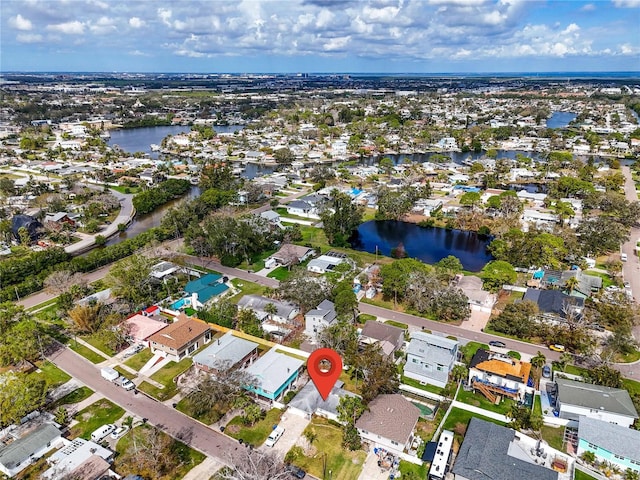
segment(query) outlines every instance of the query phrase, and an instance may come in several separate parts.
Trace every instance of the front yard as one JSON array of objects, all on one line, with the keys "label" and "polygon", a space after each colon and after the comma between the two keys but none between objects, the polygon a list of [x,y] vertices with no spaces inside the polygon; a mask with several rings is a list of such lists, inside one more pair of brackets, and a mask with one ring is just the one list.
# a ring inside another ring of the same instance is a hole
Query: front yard
[{"label": "front yard", "polygon": [[256,283],[251,282],[239,279],[231,279],[231,283],[241,292],[229,298],[232,303],[237,304],[240,299],[245,295],[253,294],[257,295],[261,295],[264,291],[264,287]]},{"label": "front yard", "polygon": [[266,412],[266,415],[252,426],[245,426],[241,416],[237,416],[230,420],[226,427],[225,433],[234,438],[243,440],[243,442],[251,445],[258,446],[262,445],[273,429],[273,426],[278,424],[282,415],[283,411],[275,408]]},{"label": "front yard", "polygon": [[38,370],[30,374],[45,380],[48,389],[52,389],[65,383],[71,379],[71,378],[68,374],[61,370],[52,363],[48,361],[40,361],[36,363]]},{"label": "front yard", "polygon": [[153,353],[152,353],[150,348],[145,348],[145,349],[126,360],[124,364],[133,369],[138,371],[153,357]]},{"label": "front yard", "polygon": [[332,475],[332,480],[348,480],[357,479],[362,469],[367,454],[363,450],[351,451],[342,448],[342,430],[336,423],[320,417],[314,417],[305,431],[312,430],[317,434],[317,438],[311,447],[310,455],[306,456],[302,448],[298,446],[292,448],[287,455],[286,459],[318,478],[327,478],[322,474],[331,469]]},{"label": "front yard", "polygon": [[183,373],[191,367],[192,363],[192,358],[186,358],[177,363],[172,361],[151,376],[150,378],[163,385],[165,388],[159,388],[145,381],[138,386],[138,389],[148,394],[161,401],[169,400],[179,392],[176,384],[174,378]]},{"label": "front yard", "polygon": [[80,422],[71,428],[71,437],[81,437],[85,439],[90,439],[91,433],[103,425],[113,423],[124,415],[125,410],[106,399],[101,399],[82,410],[73,417]]}]

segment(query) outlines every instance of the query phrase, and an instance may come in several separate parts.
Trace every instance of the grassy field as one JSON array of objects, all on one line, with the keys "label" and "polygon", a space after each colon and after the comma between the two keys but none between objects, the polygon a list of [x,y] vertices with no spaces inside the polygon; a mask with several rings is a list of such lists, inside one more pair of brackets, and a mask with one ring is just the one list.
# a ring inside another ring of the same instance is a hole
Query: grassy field
[{"label": "grassy field", "polygon": [[133,369],[138,371],[153,357],[153,353],[152,353],[150,348],[145,348],[145,349],[126,360],[124,364]]},{"label": "grassy field", "polygon": [[116,353],[106,345],[98,338],[94,336],[88,335],[90,336],[83,336],[81,337],[83,340],[102,352],[108,357],[112,357]]},{"label": "grassy field", "polygon": [[289,454],[292,458],[292,463],[318,478],[323,478],[323,463],[326,462],[326,470],[332,470],[332,480],[350,480],[358,478],[366,457],[365,452],[361,450],[351,451],[342,448],[342,431],[340,427],[324,418],[314,417],[307,429],[313,429],[317,435],[317,440],[313,443],[313,447],[318,453],[308,458],[299,447],[294,447]]},{"label": "grassy field", "polygon": [[539,395],[537,395],[535,396],[534,405],[534,413],[541,415],[542,415],[541,400]]},{"label": "grassy field", "polygon": [[54,403],[51,408],[54,408],[61,405],[65,405],[78,403],[89,397],[95,392],[88,387],[84,386],[74,390],[61,398]]},{"label": "grassy field", "polygon": [[124,415],[125,410],[106,399],[101,399],[82,410],[75,415],[74,419],[80,422],[71,429],[71,437],[81,437],[85,439],[90,439],[91,433],[103,425],[113,423]]},{"label": "grassy field", "polygon": [[424,385],[421,384],[416,380],[403,376],[401,378],[401,383],[416,388],[430,392],[439,395],[442,393],[443,388],[433,385],[426,384]]},{"label": "grassy field", "polygon": [[472,358],[475,354],[478,349],[482,349],[489,350],[489,345],[477,342],[469,342],[465,345],[460,347],[460,351],[462,352],[463,360],[466,364],[469,364]]},{"label": "grassy field", "polygon": [[130,380],[132,380],[137,376],[136,374],[132,374],[128,371],[122,367],[118,365],[112,367],[121,375]]},{"label": "grassy field", "polygon": [[49,389],[54,388],[63,384],[70,380],[71,378],[68,374],[61,370],[52,363],[48,361],[35,362],[38,370],[32,374],[45,380]]},{"label": "grassy field", "polygon": [[100,363],[107,360],[99,354],[95,352],[89,348],[81,344],[75,342],[71,340],[68,345],[70,349],[82,356],[91,362],[95,364]]},{"label": "grassy field", "polygon": [[250,282],[236,278],[231,280],[231,282],[240,292],[234,296],[230,297],[229,300],[233,303],[237,303],[245,295],[253,294],[257,295],[261,295],[264,291],[264,287],[256,283]]},{"label": "grassy field", "polygon": [[596,480],[595,477],[594,477],[576,469],[574,473],[574,480]]},{"label": "grassy field", "polygon": [[225,432],[230,436],[237,439],[241,439],[246,443],[256,446],[262,445],[273,429],[273,426],[278,424],[282,415],[282,410],[276,409],[267,410],[265,417],[250,427],[244,425],[240,416],[234,417],[227,425]]},{"label": "grassy field", "polygon": [[291,272],[287,267],[280,266],[275,269],[268,274],[267,273],[267,277],[276,279],[280,281],[282,281],[286,280],[290,276]]},{"label": "grassy field", "polygon": [[147,382],[142,382],[138,387],[138,389],[148,394],[161,401],[168,400],[177,394],[178,390],[177,386],[173,379],[177,376],[186,371],[192,364],[192,358],[186,358],[177,363],[172,361],[151,376],[150,378],[158,382],[164,386],[164,388],[159,388]]},{"label": "grassy field", "polygon": [[210,425],[218,421],[221,416],[215,409],[209,409],[203,414],[196,414],[193,404],[188,400],[186,398],[182,398],[176,405],[176,409],[181,412],[207,425]]},{"label": "grassy field", "polygon": [[407,324],[391,320],[387,320],[383,323],[387,324],[406,330],[408,329],[408,325]]},{"label": "grassy field", "polygon": [[543,425],[541,429],[541,436],[551,447],[556,449],[563,452],[562,446],[564,433],[564,427],[554,427]]},{"label": "grassy field", "polygon": [[504,398],[498,405],[495,405],[480,393],[474,393],[471,391],[466,391],[461,388],[456,399],[457,401],[471,405],[493,412],[503,414],[503,415],[507,413],[514,402],[512,400]]},{"label": "grassy field", "polygon": [[475,414],[466,410],[459,409],[454,407],[451,411],[444,425],[444,429],[453,430],[456,426],[458,424],[468,425],[469,421],[473,417],[479,418],[499,425],[505,425],[504,423],[494,419]]},{"label": "grassy field", "polygon": [[428,470],[427,464],[420,465],[414,464],[410,462],[401,460],[399,465],[399,469],[401,473],[401,478],[404,480],[422,480],[427,478]]},{"label": "grassy field", "polygon": [[[131,464],[131,458],[132,450],[146,444],[146,441],[150,433],[155,428],[148,425],[141,425],[136,427],[129,433],[121,438],[116,445],[116,457],[114,463],[114,469],[119,472],[125,474],[131,474],[140,473],[135,466]],[[157,480],[171,480],[184,478],[187,473],[193,468],[198,465],[206,458],[204,454],[190,448],[182,442],[173,439],[170,444],[171,452],[176,455],[177,467],[166,474],[162,476],[153,476]],[[166,439],[168,435],[156,430],[161,438]]]}]

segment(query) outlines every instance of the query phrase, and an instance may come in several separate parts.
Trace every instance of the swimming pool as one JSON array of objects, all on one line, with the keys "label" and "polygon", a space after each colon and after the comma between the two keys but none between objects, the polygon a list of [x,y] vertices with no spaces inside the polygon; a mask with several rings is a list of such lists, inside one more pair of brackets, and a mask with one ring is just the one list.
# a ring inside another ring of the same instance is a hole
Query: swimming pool
[{"label": "swimming pool", "polygon": [[171,307],[172,310],[179,310],[184,307],[187,307],[191,305],[191,300],[188,298],[181,298],[172,304]]}]

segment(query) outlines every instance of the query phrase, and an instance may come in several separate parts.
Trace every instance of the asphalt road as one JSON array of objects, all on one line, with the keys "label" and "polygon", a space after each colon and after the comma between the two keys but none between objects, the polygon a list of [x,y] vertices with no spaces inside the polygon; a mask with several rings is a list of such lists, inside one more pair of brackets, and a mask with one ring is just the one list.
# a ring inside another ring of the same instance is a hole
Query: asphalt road
[{"label": "asphalt road", "polygon": [[60,347],[57,351],[48,357],[50,361],[73,377],[79,380],[96,392],[122,407],[132,414],[142,418],[147,418],[148,422],[175,438],[179,439],[194,448],[218,460],[227,466],[232,459],[232,454],[239,449],[246,448],[235,440],[220,433],[200,423],[164,404],[152,399],[141,393],[135,394],[131,391],[126,391],[101,377],[99,369],[79,355],[65,347]]},{"label": "asphalt road", "polygon": [[[640,303],[640,259],[636,254],[636,244],[640,239],[640,228],[636,227],[631,229],[630,239],[622,245],[621,252],[627,253],[627,261],[623,263],[623,269],[622,271],[624,280],[630,283],[633,296],[636,303]],[[625,183],[624,187],[626,199],[631,202],[635,202],[639,201],[638,196],[629,166],[622,166],[622,171],[625,177]],[[640,324],[633,328],[634,337],[640,341]]]}]

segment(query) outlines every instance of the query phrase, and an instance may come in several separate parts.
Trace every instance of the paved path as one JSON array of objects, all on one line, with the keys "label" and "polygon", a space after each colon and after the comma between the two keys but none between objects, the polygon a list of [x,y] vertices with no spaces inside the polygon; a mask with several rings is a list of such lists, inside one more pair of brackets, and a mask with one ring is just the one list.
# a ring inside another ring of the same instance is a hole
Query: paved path
[{"label": "paved path", "polygon": [[208,427],[173,409],[142,394],[135,395],[132,391],[126,391],[112,383],[102,379],[96,367],[66,347],[62,347],[50,356],[49,360],[61,369],[80,381],[96,392],[135,415],[143,418],[147,418],[149,423],[157,427],[175,438],[179,439],[224,465],[229,464],[230,459],[229,455],[242,448],[246,448],[233,439],[213,430]]}]

